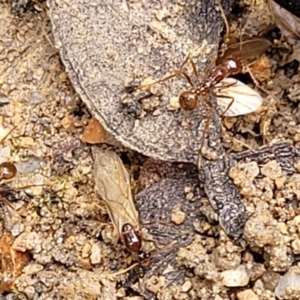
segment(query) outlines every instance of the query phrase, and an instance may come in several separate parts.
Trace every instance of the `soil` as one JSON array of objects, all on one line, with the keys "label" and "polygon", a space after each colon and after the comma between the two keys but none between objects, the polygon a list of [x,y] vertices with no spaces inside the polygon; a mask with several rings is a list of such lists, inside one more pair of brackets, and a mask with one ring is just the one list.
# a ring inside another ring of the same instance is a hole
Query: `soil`
[{"label": "soil", "polygon": [[[274,25],[264,1],[256,1],[255,11],[246,0],[235,5],[229,18],[230,28],[238,37],[241,30],[248,35],[261,35],[273,43],[262,57],[253,62],[251,69],[264,91],[257,87],[264,97],[264,111],[241,117],[223,118],[222,144],[235,163],[228,174],[238,188],[250,217],[245,226],[243,240],[235,241],[228,237],[220,227],[214,212],[199,180],[197,167],[191,165],[158,161],[144,156],[117,143],[102,129],[101,138],[94,119],[73,89],[54,43],[46,5],[43,1],[0,1],[0,7],[0,116],[0,138],[4,139],[0,148],[0,162],[9,161],[16,165],[18,173],[15,178],[3,183],[2,188],[12,188],[0,194],[9,200],[14,209],[2,204],[3,220],[0,224],[1,278],[0,290],[4,299],[209,299],[223,300],[270,299],[299,299],[300,211],[300,155],[298,143],[300,139],[299,114],[299,88],[300,76],[296,61],[286,63],[293,52],[289,42]],[[141,223],[145,232],[145,251],[151,255],[143,259],[127,251],[123,244],[117,242],[113,226],[109,219],[104,205],[94,188],[92,148],[86,141],[93,143],[108,141],[113,145],[101,144],[97,147],[118,153],[131,176]],[[240,75],[239,79],[254,86],[249,75]],[[148,252],[148,243],[152,248]]]}]

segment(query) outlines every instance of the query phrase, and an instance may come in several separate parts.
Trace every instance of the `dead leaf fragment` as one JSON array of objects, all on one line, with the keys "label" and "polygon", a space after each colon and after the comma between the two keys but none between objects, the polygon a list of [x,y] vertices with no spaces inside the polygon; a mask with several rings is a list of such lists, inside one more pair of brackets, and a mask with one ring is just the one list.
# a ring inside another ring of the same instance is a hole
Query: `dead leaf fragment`
[{"label": "dead leaf fragment", "polygon": [[272,74],[271,68],[271,64],[269,58],[266,56],[264,55],[258,59],[252,64],[250,68],[255,78],[256,79],[260,82],[270,79],[270,78]]},{"label": "dead leaf fragment", "polygon": [[114,139],[95,118],[92,118],[89,123],[85,128],[84,132],[82,136],[82,140],[83,142],[92,144],[105,143],[112,144],[114,140]]},{"label": "dead leaf fragment", "polygon": [[13,249],[12,245],[15,239],[10,232],[5,232],[3,236],[0,239],[1,264],[2,280],[0,284],[0,293],[12,291],[15,287],[15,280],[21,275],[22,271],[25,266],[29,262],[30,256],[29,258],[29,253],[25,252],[20,252]]}]

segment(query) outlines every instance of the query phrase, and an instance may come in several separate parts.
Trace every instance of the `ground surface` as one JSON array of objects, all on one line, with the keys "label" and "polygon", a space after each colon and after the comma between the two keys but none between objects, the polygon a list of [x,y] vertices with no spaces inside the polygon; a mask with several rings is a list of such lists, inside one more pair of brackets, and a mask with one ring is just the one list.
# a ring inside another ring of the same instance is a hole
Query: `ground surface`
[{"label": "ground surface", "polygon": [[[4,137],[8,129],[15,128],[0,146],[0,160],[15,162],[19,172],[16,178],[7,184],[12,187],[39,185],[6,197],[12,201],[16,211],[5,208],[1,225],[1,259],[3,281],[0,286],[3,299],[148,299],[251,299],[289,299],[299,299],[300,270],[298,263],[300,252],[300,198],[299,151],[293,146],[300,140],[299,113],[299,87],[300,77],[291,64],[284,68],[282,62],[288,56],[290,49],[285,39],[279,41],[278,30],[268,36],[274,45],[265,58],[254,65],[253,73],[262,79],[265,74],[263,86],[277,97],[264,94],[268,110],[263,116],[256,114],[244,117],[224,120],[223,143],[228,152],[239,153],[247,149],[254,149],[275,140],[284,140],[292,144],[265,149],[258,153],[236,156],[238,162],[229,174],[239,188],[248,211],[252,214],[245,228],[244,244],[237,245],[220,230],[210,205],[198,183],[197,170],[183,165],[175,166],[153,161],[120,146],[114,148],[120,155],[135,181],[137,191],[143,190],[136,197],[137,206],[151,238],[165,246],[151,257],[150,263],[118,276],[111,275],[132,265],[137,259],[125,250],[123,245],[116,243],[112,227],[103,204],[95,193],[92,169],[93,163],[90,146],[82,141],[82,135],[91,117],[72,88],[53,43],[49,18],[44,4],[36,4],[40,11],[17,9],[19,16],[12,15],[10,3],[0,2],[0,102],[6,104],[1,107],[0,134]],[[245,29],[261,34],[268,32],[270,23],[264,10],[257,0],[258,11],[242,20]]]}]

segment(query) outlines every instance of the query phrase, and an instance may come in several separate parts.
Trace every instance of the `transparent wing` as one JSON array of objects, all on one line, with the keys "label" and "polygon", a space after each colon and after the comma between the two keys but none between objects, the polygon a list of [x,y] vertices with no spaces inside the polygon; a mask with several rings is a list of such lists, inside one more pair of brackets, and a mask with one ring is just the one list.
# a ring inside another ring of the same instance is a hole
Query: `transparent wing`
[{"label": "transparent wing", "polygon": [[139,223],[139,216],[134,204],[130,183],[130,177],[121,160],[114,152],[108,151],[95,151],[94,154],[95,159],[94,164],[94,177],[97,191],[105,203],[109,215],[115,227],[118,231],[119,235],[121,235],[123,225],[127,223],[137,227]]},{"label": "transparent wing", "polygon": [[[224,115],[230,117],[242,115],[249,114],[255,111],[262,106],[263,100],[260,94],[256,91],[245,84],[235,79],[231,78],[225,78],[215,87],[214,91],[217,96],[217,103],[221,110],[221,113],[225,112]],[[233,102],[230,106],[230,104],[233,99]]]}]

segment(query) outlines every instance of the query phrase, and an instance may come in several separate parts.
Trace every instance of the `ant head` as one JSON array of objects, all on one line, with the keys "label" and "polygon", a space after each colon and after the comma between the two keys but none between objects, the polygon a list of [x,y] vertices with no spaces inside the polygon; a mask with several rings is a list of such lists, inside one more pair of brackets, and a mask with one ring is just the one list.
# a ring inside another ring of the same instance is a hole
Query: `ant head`
[{"label": "ant head", "polygon": [[16,176],[17,171],[16,167],[13,163],[9,162],[4,162],[0,164],[0,180],[4,179],[6,180],[11,179]]},{"label": "ant head", "polygon": [[197,105],[198,99],[197,94],[194,92],[196,91],[183,91],[179,96],[179,104],[182,109],[190,111],[194,109]]},{"label": "ant head", "polygon": [[132,252],[139,252],[142,246],[142,240],[141,235],[138,228],[134,228],[131,224],[127,223],[122,226],[122,240],[127,249]]},{"label": "ant head", "polygon": [[234,75],[239,73],[242,72],[243,68],[243,64],[241,60],[239,58],[229,57],[224,60],[223,64],[226,68],[230,74],[230,75]]}]

